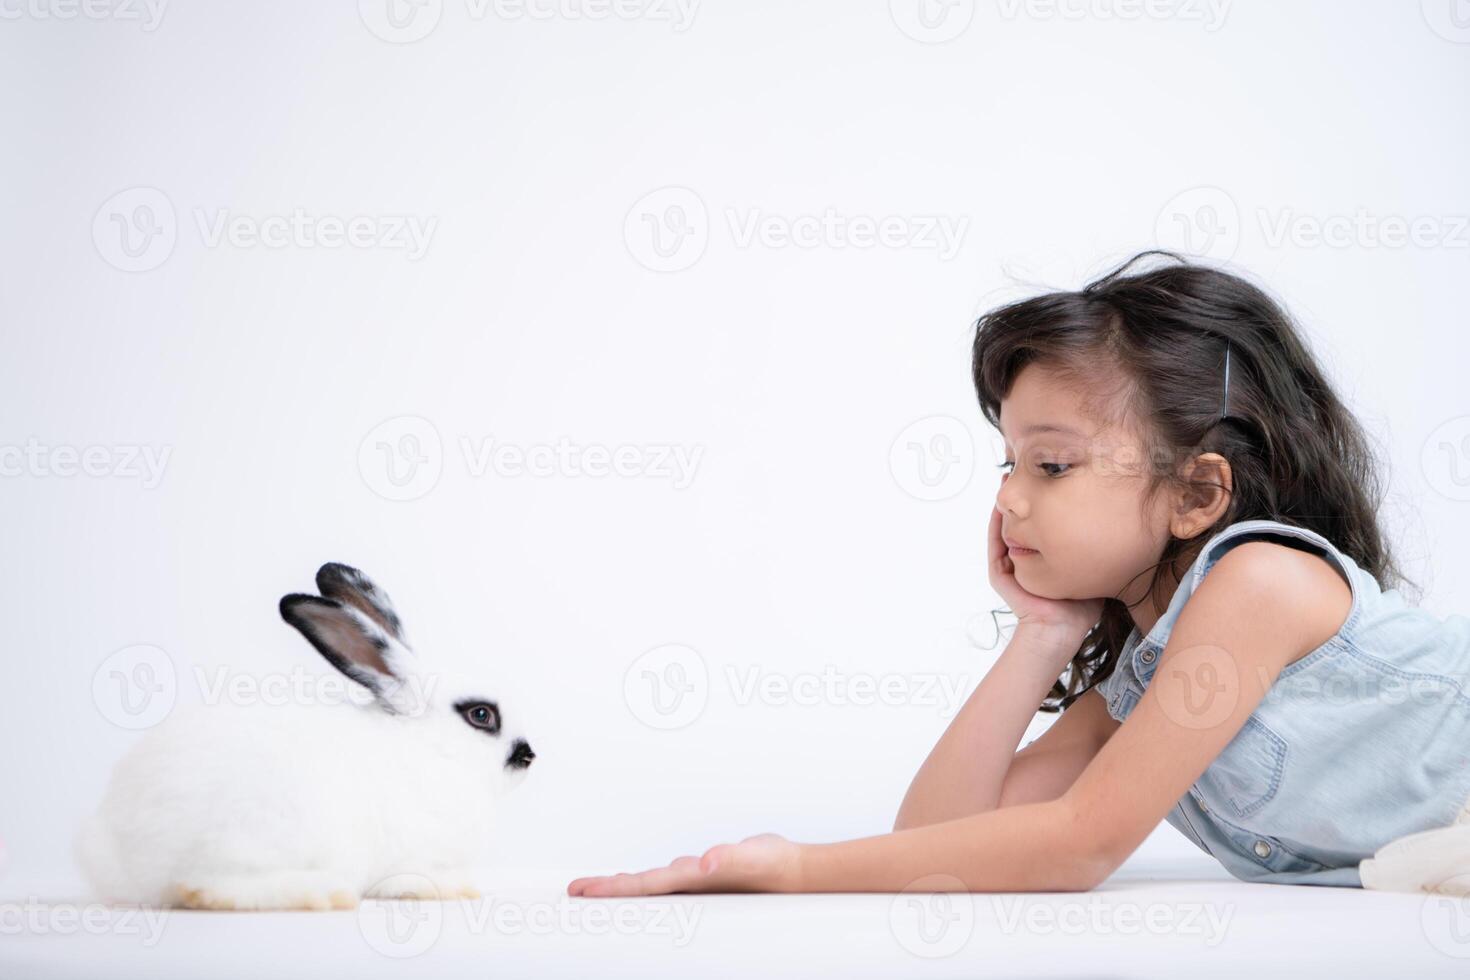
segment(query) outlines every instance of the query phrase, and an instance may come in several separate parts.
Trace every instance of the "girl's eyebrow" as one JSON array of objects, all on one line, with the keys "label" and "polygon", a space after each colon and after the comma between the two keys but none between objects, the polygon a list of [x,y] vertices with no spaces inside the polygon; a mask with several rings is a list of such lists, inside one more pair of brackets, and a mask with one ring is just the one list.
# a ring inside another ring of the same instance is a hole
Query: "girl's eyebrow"
[{"label": "girl's eyebrow", "polygon": [[1076,436],[1085,436],[1085,433],[1070,427],[1052,423],[1038,423],[1027,426],[1022,433],[1028,435],[1040,432],[1052,432]]}]

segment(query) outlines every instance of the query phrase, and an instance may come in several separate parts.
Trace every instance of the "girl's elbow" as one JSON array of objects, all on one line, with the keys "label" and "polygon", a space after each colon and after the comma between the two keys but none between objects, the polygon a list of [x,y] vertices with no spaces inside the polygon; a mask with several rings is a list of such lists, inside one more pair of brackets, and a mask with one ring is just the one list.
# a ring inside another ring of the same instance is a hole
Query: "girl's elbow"
[{"label": "girl's elbow", "polygon": [[1098,887],[1116,871],[1131,852],[1117,847],[1087,821],[1081,818],[1075,806],[1065,797],[1057,802],[1060,819],[1058,830],[1066,844],[1058,851],[1067,855],[1069,869],[1065,875],[1073,891],[1090,891]]},{"label": "girl's elbow", "polygon": [[1107,854],[1088,852],[1077,863],[1075,878],[1076,887],[1068,890],[1085,892],[1094,890],[1106,881],[1122,863]]}]

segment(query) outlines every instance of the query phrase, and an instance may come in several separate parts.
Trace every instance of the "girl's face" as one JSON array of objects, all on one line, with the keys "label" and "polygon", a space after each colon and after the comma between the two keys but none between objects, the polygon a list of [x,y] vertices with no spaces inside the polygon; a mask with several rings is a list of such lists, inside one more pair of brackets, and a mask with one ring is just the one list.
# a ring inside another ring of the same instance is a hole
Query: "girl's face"
[{"label": "girl's face", "polygon": [[1089,419],[1082,398],[1041,365],[1033,363],[1022,369],[1001,406],[1000,423],[1008,465],[997,498],[1004,535],[1010,542],[1036,552],[1012,552],[1017,583],[1032,594],[1049,599],[1085,599],[1116,597],[1131,604],[1146,595],[1154,567],[1170,537],[1170,495],[1164,492],[1146,506],[1143,498],[1149,476],[1140,439],[1119,427]]}]

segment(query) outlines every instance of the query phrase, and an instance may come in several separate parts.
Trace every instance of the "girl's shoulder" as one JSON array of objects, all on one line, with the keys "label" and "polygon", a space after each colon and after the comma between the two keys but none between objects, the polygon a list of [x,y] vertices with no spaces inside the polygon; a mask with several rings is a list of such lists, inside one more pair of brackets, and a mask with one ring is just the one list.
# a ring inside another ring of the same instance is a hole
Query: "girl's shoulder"
[{"label": "girl's shoulder", "polygon": [[1199,551],[1181,586],[1188,585],[1190,593],[1196,590],[1212,568],[1229,554],[1235,553],[1230,563],[1239,575],[1244,572],[1256,581],[1311,597],[1331,607],[1341,604],[1340,626],[1347,627],[1355,619],[1364,598],[1365,580],[1373,579],[1326,537],[1314,530],[1270,519],[1251,519],[1233,523],[1212,536]]},{"label": "girl's shoulder", "polygon": [[[1231,557],[1229,578],[1259,586],[1278,589],[1303,603],[1303,614],[1311,616],[1310,631],[1323,633],[1322,643],[1356,629],[1365,604],[1378,592],[1377,581],[1323,535],[1310,529],[1267,518],[1238,521],[1213,534],[1203,545],[1177,587],[1169,605],[1145,637],[1136,637],[1136,647],[1161,653],[1183,608],[1218,562],[1239,548],[1239,553]],[[1243,594],[1243,601],[1250,602],[1249,594]]]},{"label": "girl's shoulder", "polygon": [[1236,535],[1224,541],[1209,566],[1200,570],[1199,581],[1203,582],[1210,567],[1219,566],[1213,578],[1228,590],[1224,593],[1227,602],[1234,598],[1240,604],[1239,615],[1273,615],[1282,621],[1281,627],[1297,636],[1298,660],[1340,634],[1349,622],[1357,604],[1352,570],[1331,556],[1331,545],[1319,545],[1300,537],[1258,530],[1253,534]]}]

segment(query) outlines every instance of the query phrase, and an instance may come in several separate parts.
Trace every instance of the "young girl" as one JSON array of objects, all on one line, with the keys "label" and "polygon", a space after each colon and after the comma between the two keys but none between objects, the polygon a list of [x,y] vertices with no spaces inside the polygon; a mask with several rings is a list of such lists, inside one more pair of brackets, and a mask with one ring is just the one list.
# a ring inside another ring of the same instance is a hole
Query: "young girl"
[{"label": "young girl", "polygon": [[[1385,587],[1400,579],[1377,519],[1378,484],[1364,433],[1331,388],[1286,312],[1245,280],[1166,253],[1145,252],[1078,292],[1056,292],[1004,306],[979,319],[973,350],[974,379],[983,413],[1003,436],[1008,458],[989,524],[989,581],[1018,619],[1010,642],[914,776],[891,833],[830,844],[798,844],[768,833],[638,874],[576,879],[569,895],[618,896],[701,891],[1004,891],[1082,891],[1098,886],[1165,819],[1242,880],[1363,887],[1375,852],[1406,835],[1439,860],[1435,884],[1470,892],[1470,865],[1449,858],[1448,833],[1470,858],[1470,652],[1470,618],[1439,620]],[[1043,735],[1015,751],[1039,703],[1062,716]],[[1126,275],[1139,258],[1161,253],[1173,263]]]}]

